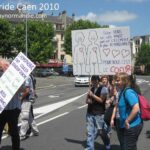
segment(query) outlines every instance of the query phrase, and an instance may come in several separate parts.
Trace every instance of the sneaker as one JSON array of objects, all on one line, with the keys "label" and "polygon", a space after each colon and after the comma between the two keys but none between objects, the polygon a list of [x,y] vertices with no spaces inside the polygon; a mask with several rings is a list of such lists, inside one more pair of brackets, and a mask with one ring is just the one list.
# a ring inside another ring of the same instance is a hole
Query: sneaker
[{"label": "sneaker", "polygon": [[35,133],[31,132],[30,135],[31,136],[39,136],[39,132],[33,132]]},{"label": "sneaker", "polygon": [[150,130],[149,130],[145,132],[147,133],[145,134],[150,134]]},{"label": "sneaker", "polygon": [[22,141],[28,138],[26,137],[28,136],[20,136],[20,141]]},{"label": "sneaker", "polygon": [[150,134],[147,134],[147,138],[150,138]]},{"label": "sneaker", "polygon": [[110,150],[111,149],[110,145],[106,145],[105,150]]}]

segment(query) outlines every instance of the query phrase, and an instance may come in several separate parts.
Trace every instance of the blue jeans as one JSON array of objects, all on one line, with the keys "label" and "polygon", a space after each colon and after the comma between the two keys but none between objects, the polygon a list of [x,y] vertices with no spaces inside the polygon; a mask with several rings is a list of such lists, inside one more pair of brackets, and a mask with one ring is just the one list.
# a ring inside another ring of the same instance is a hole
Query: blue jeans
[{"label": "blue jeans", "polygon": [[96,137],[98,133],[98,131],[100,131],[100,135],[102,139],[105,146],[110,144],[110,142],[107,132],[107,127],[104,121],[104,115],[94,115],[88,114],[86,115],[87,131],[87,141],[86,150],[94,150],[94,142]]}]

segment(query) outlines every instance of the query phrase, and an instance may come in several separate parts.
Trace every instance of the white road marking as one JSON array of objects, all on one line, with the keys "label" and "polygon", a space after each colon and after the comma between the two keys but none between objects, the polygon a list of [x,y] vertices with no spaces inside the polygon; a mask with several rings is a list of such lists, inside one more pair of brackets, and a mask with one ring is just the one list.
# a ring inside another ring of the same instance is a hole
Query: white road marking
[{"label": "white road marking", "polygon": [[73,84],[64,84],[60,85],[57,86],[62,86],[71,85]]},{"label": "white road marking", "polygon": [[149,81],[142,79],[137,79],[137,83],[140,84],[145,83],[149,83],[150,81]]},{"label": "white road marking", "polygon": [[37,126],[44,124],[53,120],[63,116],[69,114],[69,112],[65,112],[65,113],[58,115],[49,119],[44,121],[37,124]]},{"label": "white road marking", "polygon": [[35,88],[38,90],[43,90],[43,88],[53,87],[54,85],[52,83],[51,85],[39,87]]},{"label": "white road marking", "polygon": [[86,94],[86,93],[83,94],[78,96],[67,100],[63,101],[48,105],[37,108],[34,109],[34,114],[41,114],[37,116],[36,115],[35,119],[40,118],[38,117],[44,116],[44,115],[53,111],[66,105],[77,100]]},{"label": "white road marking", "polygon": [[47,97],[52,98],[57,98],[61,96],[57,95],[50,95]]},{"label": "white road marking", "polygon": [[[83,94],[73,98],[60,102],[53,104],[48,105],[37,108],[34,109],[34,114],[38,114],[40,113],[41,115],[36,116],[35,119],[39,118],[43,116],[48,113],[53,111],[70,103],[77,100],[86,94],[87,94],[87,92]],[[38,126],[46,123],[53,120],[63,116],[69,114],[69,112],[65,112],[65,113],[58,115],[47,120],[45,120],[42,122],[40,122],[37,124]],[[8,135],[4,135],[3,137],[2,135],[2,139],[4,139],[8,137]],[[86,107],[84,106],[86,105],[82,106],[80,107]],[[20,127],[20,124],[19,125]]]},{"label": "white road marking", "polygon": [[[49,120],[44,120],[44,121],[37,124],[37,126],[39,126],[46,123],[58,118],[59,118],[68,114],[69,114],[69,112],[65,112],[65,113],[58,115],[54,117],[47,119]],[[10,135],[5,135],[1,137],[3,138],[1,139],[5,139]]]},{"label": "white road marking", "polygon": [[81,108],[87,107],[87,104],[84,105],[77,108],[79,109],[83,109]]}]

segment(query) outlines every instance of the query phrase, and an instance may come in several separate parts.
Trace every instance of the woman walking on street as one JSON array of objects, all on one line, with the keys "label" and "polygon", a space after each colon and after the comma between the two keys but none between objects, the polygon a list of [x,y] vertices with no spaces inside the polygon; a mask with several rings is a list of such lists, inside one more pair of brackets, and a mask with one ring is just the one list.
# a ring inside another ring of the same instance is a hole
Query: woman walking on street
[{"label": "woman walking on street", "polygon": [[137,93],[130,87],[132,87],[129,75],[126,73],[119,73],[118,76],[117,80],[119,88],[121,91],[119,95],[119,100],[118,104],[119,112],[119,119],[120,123],[121,133],[123,137],[123,149],[126,150],[137,150],[137,144],[138,138],[141,132],[143,125],[142,119],[141,119],[140,115],[140,111],[138,97]]}]

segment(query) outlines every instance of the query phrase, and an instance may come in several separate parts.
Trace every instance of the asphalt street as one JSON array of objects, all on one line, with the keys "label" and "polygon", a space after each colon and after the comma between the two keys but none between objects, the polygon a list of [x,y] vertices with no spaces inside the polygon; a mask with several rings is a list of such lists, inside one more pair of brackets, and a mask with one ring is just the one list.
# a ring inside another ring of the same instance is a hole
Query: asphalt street
[{"label": "asphalt street", "polygon": [[[37,78],[37,89],[38,97],[37,101],[34,106],[34,110],[36,121],[40,131],[40,135],[36,137],[31,137],[21,142],[21,150],[84,150],[86,142],[86,123],[85,119],[87,107],[85,103],[85,95],[89,87],[74,87],[74,77],[70,77],[52,76],[47,78]],[[147,138],[145,132],[150,129],[150,121],[147,122],[144,122],[144,127],[138,141],[138,150],[150,150],[149,146],[150,138]],[[141,88],[143,94],[148,98],[150,97],[150,77],[137,76],[137,81]],[[119,150],[119,145],[115,130],[112,130],[111,142],[111,146],[112,150]],[[2,144],[2,150],[11,150],[11,144],[10,137],[5,136],[4,134]],[[98,149],[104,150],[104,147],[100,137],[97,137],[95,144],[95,150],[100,150]]]}]

